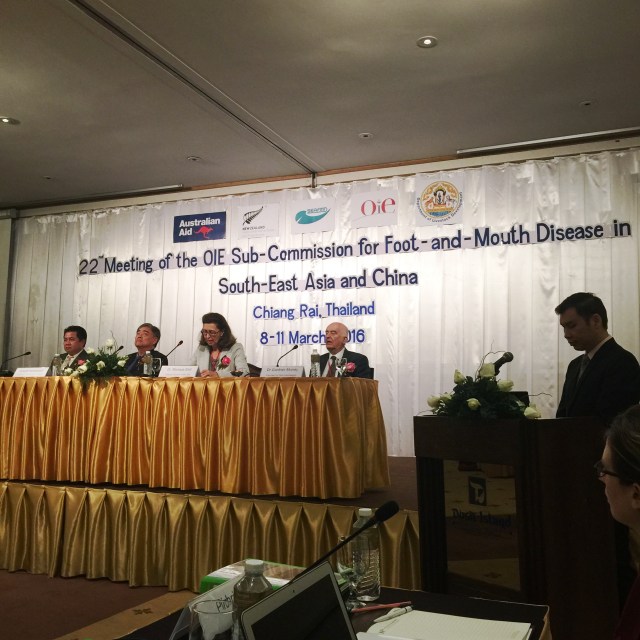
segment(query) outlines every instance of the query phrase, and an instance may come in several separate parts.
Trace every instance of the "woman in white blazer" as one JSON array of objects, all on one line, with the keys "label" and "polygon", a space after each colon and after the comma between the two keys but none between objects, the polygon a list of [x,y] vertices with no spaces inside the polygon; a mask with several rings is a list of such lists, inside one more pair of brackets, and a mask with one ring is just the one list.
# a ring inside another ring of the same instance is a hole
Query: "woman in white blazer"
[{"label": "woman in white blazer", "polygon": [[236,339],[232,332],[226,319],[220,314],[212,312],[205,314],[202,318],[203,325],[200,336],[200,343],[193,356],[192,363],[198,365],[201,377],[231,377],[234,372],[242,371],[241,375],[249,375],[249,369],[243,347]]}]

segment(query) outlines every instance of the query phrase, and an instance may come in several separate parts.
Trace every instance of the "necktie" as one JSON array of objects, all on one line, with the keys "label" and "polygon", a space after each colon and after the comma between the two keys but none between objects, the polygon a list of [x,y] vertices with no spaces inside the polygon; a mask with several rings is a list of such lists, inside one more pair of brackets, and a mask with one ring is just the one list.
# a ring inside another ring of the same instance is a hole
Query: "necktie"
[{"label": "necktie", "polygon": [[134,371],[137,367],[140,361],[140,355],[137,355],[127,369],[128,373]]},{"label": "necktie", "polygon": [[590,362],[590,360],[587,354],[585,353],[582,358],[580,365],[579,373],[578,377],[578,381],[580,381],[584,374]]},{"label": "necktie", "polygon": [[67,355],[62,365],[62,368],[63,370],[69,367],[71,364],[73,360],[73,356],[69,355]]},{"label": "necktie", "polygon": [[332,355],[330,359],[329,368],[327,373],[327,377],[334,377],[335,375],[335,368],[336,356]]}]

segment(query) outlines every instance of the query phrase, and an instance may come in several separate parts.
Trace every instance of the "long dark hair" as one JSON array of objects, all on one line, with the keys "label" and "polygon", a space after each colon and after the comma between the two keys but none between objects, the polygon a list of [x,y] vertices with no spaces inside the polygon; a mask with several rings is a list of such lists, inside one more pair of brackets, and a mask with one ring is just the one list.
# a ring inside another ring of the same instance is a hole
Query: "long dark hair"
[{"label": "long dark hair", "polygon": [[628,485],[640,482],[640,405],[634,405],[614,419],[606,436],[610,451],[613,469],[620,477],[621,482]]},{"label": "long dark hair", "polygon": [[[221,333],[218,343],[218,347],[220,351],[227,350],[231,348],[236,343],[236,339],[232,332],[230,327],[225,317],[218,313],[210,312],[203,315],[202,320],[202,324],[215,324]],[[201,333],[199,345],[209,347]]]}]

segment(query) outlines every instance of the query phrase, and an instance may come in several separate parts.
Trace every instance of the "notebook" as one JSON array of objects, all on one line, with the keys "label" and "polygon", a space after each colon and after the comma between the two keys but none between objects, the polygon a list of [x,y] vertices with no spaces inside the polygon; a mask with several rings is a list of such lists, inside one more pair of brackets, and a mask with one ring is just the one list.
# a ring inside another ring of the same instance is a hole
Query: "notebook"
[{"label": "notebook", "polygon": [[324,563],[289,583],[242,613],[241,621],[247,640],[313,640],[357,640],[332,569],[329,563]]}]

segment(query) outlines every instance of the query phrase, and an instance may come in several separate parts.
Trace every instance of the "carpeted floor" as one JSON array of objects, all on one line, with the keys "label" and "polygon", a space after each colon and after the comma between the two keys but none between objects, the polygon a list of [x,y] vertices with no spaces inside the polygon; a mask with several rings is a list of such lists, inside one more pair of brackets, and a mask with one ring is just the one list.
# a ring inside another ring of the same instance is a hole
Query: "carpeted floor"
[{"label": "carpeted floor", "polygon": [[[128,610],[131,615],[140,616],[140,626],[144,626],[145,608],[138,606],[169,592],[165,587],[140,587],[132,588],[123,583],[115,583],[108,580],[89,580],[82,578],[52,578],[42,575],[33,575],[21,572],[0,571],[0,638],[19,638],[23,640],[53,640],[120,612]],[[377,507],[389,500],[397,500],[402,509],[417,510],[415,458],[389,458],[391,485],[389,490],[368,492],[360,498],[350,500],[344,499],[327,501],[335,504]],[[77,640],[90,640],[89,636],[77,636]]]}]

